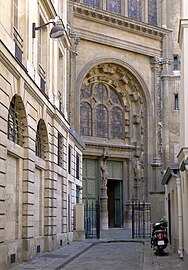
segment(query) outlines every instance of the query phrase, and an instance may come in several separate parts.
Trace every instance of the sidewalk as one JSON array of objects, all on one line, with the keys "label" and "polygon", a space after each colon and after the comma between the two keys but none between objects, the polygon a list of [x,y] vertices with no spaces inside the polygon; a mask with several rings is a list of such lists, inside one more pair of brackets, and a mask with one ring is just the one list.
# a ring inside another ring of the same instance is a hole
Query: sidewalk
[{"label": "sidewalk", "polygon": [[22,263],[10,269],[13,270],[59,270],[76,258],[82,254],[87,250],[96,244],[97,244],[98,240],[86,240],[84,241],[74,241],[69,244],[66,245],[57,250],[49,252],[46,252],[42,254],[30,261]]}]

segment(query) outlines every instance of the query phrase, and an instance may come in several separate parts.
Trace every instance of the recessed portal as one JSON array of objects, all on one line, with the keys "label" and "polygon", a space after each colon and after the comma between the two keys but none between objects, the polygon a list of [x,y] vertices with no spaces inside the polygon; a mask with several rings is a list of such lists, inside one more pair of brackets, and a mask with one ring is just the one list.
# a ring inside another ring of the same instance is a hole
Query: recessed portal
[{"label": "recessed portal", "polygon": [[123,216],[122,211],[123,213],[122,200],[122,181],[116,180],[108,180],[107,190],[108,198],[108,214],[109,226],[110,228],[117,227],[122,227],[123,223]]}]

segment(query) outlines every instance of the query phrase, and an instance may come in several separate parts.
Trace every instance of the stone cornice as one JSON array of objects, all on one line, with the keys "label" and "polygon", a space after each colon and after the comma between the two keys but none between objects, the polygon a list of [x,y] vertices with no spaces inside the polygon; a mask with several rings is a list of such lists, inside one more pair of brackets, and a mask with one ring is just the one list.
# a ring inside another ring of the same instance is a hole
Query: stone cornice
[{"label": "stone cornice", "polygon": [[180,44],[180,48],[182,46],[183,32],[184,29],[187,28],[188,28],[188,19],[181,19],[180,22],[179,27],[178,42]]},{"label": "stone cornice", "polygon": [[96,147],[96,146],[100,148],[102,147],[102,148],[106,147],[111,148],[128,149],[132,149],[130,150],[136,149],[136,146],[132,145],[125,144],[121,143],[113,143],[101,141],[90,141],[84,140],[86,147],[92,146]]},{"label": "stone cornice", "polygon": [[88,30],[86,30],[75,27],[74,30],[77,33],[79,33],[80,37],[83,39],[87,40],[92,41],[103,44],[113,47],[119,48],[127,50],[132,51],[143,54],[153,57],[157,55],[157,56],[161,56],[161,49],[152,48],[144,45],[142,44],[138,44],[131,42],[128,40],[123,40],[117,38],[117,36],[114,43],[114,37],[110,37],[106,38],[106,36],[100,33],[95,32],[95,33]]},{"label": "stone cornice", "polygon": [[73,6],[74,17],[75,16],[83,18],[87,18],[87,19],[95,22],[99,22],[104,24],[111,25],[114,27],[120,28],[130,32],[137,33],[140,35],[145,36],[156,39],[162,39],[164,35],[167,35],[171,33],[171,31],[166,29],[153,26],[146,23],[137,21],[114,13],[108,12],[104,10],[98,9],[79,3],[71,2]]}]

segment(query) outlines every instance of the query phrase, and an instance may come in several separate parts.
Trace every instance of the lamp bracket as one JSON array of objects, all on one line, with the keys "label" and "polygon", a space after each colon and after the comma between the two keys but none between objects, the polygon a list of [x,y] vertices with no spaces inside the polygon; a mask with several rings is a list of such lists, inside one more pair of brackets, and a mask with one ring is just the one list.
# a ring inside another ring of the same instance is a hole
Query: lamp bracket
[{"label": "lamp bracket", "polygon": [[44,28],[51,23],[55,26],[56,25],[54,21],[50,21],[40,26],[36,27],[36,23],[33,23],[32,26],[32,37],[35,38],[36,36],[36,35],[35,31],[39,30],[43,28]]}]

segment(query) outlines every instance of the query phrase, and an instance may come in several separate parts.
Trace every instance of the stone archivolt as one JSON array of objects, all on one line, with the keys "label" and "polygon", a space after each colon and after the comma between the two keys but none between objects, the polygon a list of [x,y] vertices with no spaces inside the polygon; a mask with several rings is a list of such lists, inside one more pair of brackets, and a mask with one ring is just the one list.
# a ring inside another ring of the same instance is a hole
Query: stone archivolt
[{"label": "stone archivolt", "polygon": [[[87,141],[91,146],[91,140],[99,145],[102,137],[102,143],[106,143],[110,152],[111,147],[110,144],[129,145],[131,149],[123,151],[130,151],[132,148],[133,161],[137,158],[142,169],[142,181],[144,178],[144,167],[147,167],[146,161],[147,143],[147,122],[146,120],[147,114],[146,110],[147,106],[145,96],[142,87],[134,75],[128,70],[126,68],[114,63],[102,63],[94,67],[86,74],[81,87],[80,100],[81,106],[80,111],[81,127],[80,132],[82,137],[83,136],[87,146]],[[136,190],[137,196],[142,196],[143,189],[140,182],[139,188],[135,188]],[[135,178],[135,185],[138,186],[138,179]]]}]

